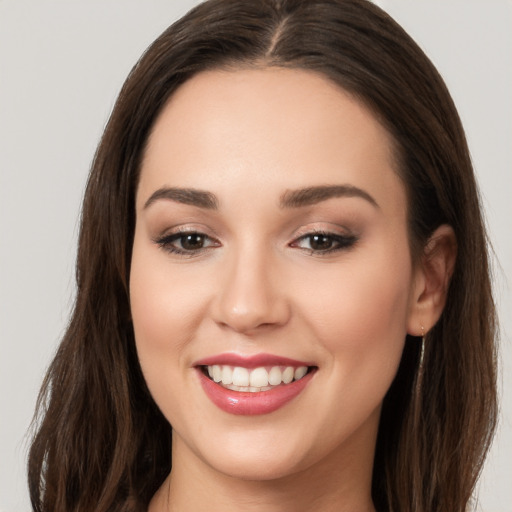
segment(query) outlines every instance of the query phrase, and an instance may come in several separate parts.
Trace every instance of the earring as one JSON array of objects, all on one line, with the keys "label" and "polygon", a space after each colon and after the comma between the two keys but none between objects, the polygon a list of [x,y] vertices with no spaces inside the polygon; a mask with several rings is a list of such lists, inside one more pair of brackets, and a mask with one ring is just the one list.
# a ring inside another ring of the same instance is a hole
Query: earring
[{"label": "earring", "polygon": [[421,344],[420,355],[419,368],[421,369],[423,366],[424,357],[425,345],[425,329],[423,325],[421,323]]},{"label": "earring", "polygon": [[416,430],[420,428],[423,396],[422,389],[423,386],[424,370],[425,336],[426,335],[424,326],[421,323],[421,345],[418,366],[415,374],[413,386],[414,386],[414,397],[412,401],[413,413],[413,419]]}]

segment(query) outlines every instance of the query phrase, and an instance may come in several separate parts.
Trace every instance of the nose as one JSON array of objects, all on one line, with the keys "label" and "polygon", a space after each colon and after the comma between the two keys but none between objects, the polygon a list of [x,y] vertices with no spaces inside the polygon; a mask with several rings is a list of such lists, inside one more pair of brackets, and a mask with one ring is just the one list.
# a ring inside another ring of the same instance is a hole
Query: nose
[{"label": "nose", "polygon": [[284,325],[290,318],[290,305],[286,298],[286,291],[278,278],[279,271],[265,255],[253,252],[244,254],[232,255],[229,261],[225,261],[219,284],[219,292],[215,300],[214,313],[215,320],[218,324],[231,329],[239,333],[251,334],[260,330]]}]

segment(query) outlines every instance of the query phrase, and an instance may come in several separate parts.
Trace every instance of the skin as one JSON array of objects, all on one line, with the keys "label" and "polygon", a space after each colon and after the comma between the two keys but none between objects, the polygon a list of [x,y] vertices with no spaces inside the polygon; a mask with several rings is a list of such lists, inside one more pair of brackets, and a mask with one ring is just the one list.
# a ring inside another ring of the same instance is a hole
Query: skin
[{"label": "skin", "polygon": [[[454,253],[450,229],[442,226],[421,263],[413,265],[409,247],[405,189],[395,170],[390,136],[365,107],[322,76],[305,71],[272,68],[203,72],[182,85],[162,111],[151,134],[142,166],[136,201],[137,216],[130,281],[132,313],[140,364],[152,395],[173,428],[173,471],[151,502],[150,511],[177,510],[372,511],[371,474],[381,403],[397,370],[407,333],[417,335],[433,326],[442,309]],[[193,362],[227,351],[246,355],[264,352],[313,363],[319,369],[301,395],[271,414],[238,417],[218,409],[203,392]],[[287,191],[327,185],[349,185],[363,191],[368,197],[342,195],[298,207],[281,207]],[[215,195],[216,210],[163,197],[148,201],[162,187],[201,189]],[[177,228],[205,234],[205,249],[178,255],[168,250],[180,246],[180,239],[164,246],[157,241],[176,232]],[[354,242],[335,252],[312,251],[308,233],[318,231],[338,235]]]}]

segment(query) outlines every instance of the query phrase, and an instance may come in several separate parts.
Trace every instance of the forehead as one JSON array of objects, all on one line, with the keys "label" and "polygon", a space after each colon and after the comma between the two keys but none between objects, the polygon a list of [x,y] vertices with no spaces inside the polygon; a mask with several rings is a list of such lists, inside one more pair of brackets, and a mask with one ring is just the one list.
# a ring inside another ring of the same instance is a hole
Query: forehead
[{"label": "forehead", "polygon": [[254,188],[275,188],[277,193],[285,189],[322,184],[349,183],[353,185],[373,189],[381,196],[398,194],[401,201],[404,191],[394,169],[393,140],[386,130],[365,106],[328,79],[316,73],[298,69],[266,68],[262,69],[217,70],[200,73],[185,83],[175,92],[161,112],[150,135],[142,165],[139,195],[148,195],[161,185],[194,187],[213,191],[229,183],[235,188],[250,184]]}]

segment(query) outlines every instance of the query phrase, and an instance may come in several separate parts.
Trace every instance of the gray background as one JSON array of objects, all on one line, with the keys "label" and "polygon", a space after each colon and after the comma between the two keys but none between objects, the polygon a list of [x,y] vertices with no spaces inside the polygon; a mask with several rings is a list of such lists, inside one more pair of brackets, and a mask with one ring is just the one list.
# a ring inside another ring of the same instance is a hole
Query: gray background
[{"label": "gray background", "polygon": [[[74,294],[74,262],[79,208],[88,168],[104,125],[123,80],[142,51],[169,24],[197,2],[189,0],[0,0],[0,512],[18,512],[30,510],[25,482],[26,433],[42,376],[64,329]],[[495,267],[496,291],[502,326],[502,368],[500,383],[503,398],[500,428],[481,480],[479,511],[512,512],[512,406],[511,297],[512,257],[511,232],[512,200],[512,0],[382,0],[378,3],[399,21],[421,45],[441,71],[453,95],[466,128],[497,260]]]}]

